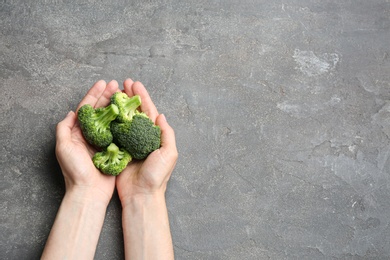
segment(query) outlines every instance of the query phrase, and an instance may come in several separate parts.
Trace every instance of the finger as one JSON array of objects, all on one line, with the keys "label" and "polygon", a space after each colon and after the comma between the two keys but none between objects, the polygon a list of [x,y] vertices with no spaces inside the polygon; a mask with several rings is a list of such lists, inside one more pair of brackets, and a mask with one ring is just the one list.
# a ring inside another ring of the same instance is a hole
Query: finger
[{"label": "finger", "polygon": [[99,99],[103,93],[106,87],[106,82],[102,80],[101,80],[97,82],[96,82],[87,93],[86,95],[79,104],[76,111],[82,106],[86,104],[89,104],[94,107]]},{"label": "finger", "polygon": [[157,109],[151,99],[149,94],[144,86],[141,82],[137,82],[133,83],[132,88],[134,95],[139,95],[141,98],[141,111],[147,114],[150,119],[154,122],[155,122],[158,115],[158,113]]},{"label": "finger", "polygon": [[67,115],[62,121],[57,124],[56,131],[56,142],[58,143],[64,140],[69,140],[71,137],[72,128],[75,126],[76,120],[76,116],[74,112],[72,111],[70,111]]},{"label": "finger", "polygon": [[130,97],[134,96],[133,89],[132,91],[132,86],[134,82],[134,81],[129,78],[125,80],[123,84],[124,90],[125,93]]},{"label": "finger", "polygon": [[111,80],[106,86],[102,94],[97,101],[94,107],[96,108],[99,107],[103,107],[107,106],[110,102],[110,99],[113,94],[118,91],[120,91],[118,86],[118,82],[114,80]]},{"label": "finger", "polygon": [[162,114],[157,117],[156,121],[156,125],[160,126],[161,132],[161,147],[160,149],[162,153],[163,153],[166,160],[175,162],[178,156],[177,148],[176,145],[175,134],[173,129],[167,122],[165,116]]}]

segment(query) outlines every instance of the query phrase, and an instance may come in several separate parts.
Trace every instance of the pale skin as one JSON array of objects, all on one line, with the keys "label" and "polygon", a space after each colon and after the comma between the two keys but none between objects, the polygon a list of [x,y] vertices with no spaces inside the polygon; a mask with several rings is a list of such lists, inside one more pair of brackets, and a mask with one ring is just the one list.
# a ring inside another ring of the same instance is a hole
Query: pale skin
[{"label": "pale skin", "polygon": [[[42,259],[93,259],[104,220],[106,210],[116,186],[122,206],[122,220],[125,254],[125,259],[174,259],[174,254],[165,199],[165,193],[168,181],[175,166],[178,155],[176,147],[174,131],[167,122],[164,115],[159,114],[148,93],[142,83],[127,79],[123,84],[124,91],[130,96],[140,95],[142,100],[141,111],[145,112],[161,129],[161,148],[153,152],[143,161],[131,162],[119,176],[115,177],[102,174],[94,166],[91,159],[96,150],[86,142],[82,135],[75,112],[71,112],[57,125],[56,136],[56,153],[65,181],[66,191],[42,255]],[[108,105],[111,95],[120,89],[117,82],[113,80],[107,84],[103,81],[97,81],[79,104],[78,108],[85,104],[89,104],[96,108]]]}]

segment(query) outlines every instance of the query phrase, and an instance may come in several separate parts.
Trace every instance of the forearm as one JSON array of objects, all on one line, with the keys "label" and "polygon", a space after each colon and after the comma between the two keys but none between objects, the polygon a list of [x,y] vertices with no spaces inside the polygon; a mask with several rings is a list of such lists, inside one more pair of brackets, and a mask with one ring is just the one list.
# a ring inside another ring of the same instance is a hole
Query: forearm
[{"label": "forearm", "polygon": [[42,257],[42,259],[93,259],[104,220],[107,204],[87,198],[83,192],[67,192],[64,197],[58,212],[53,226],[45,247]]},{"label": "forearm", "polygon": [[167,210],[164,195],[143,195],[131,199],[123,207],[123,215],[122,220],[124,236],[126,259],[138,260],[139,259],[174,259],[172,240],[170,230]]}]

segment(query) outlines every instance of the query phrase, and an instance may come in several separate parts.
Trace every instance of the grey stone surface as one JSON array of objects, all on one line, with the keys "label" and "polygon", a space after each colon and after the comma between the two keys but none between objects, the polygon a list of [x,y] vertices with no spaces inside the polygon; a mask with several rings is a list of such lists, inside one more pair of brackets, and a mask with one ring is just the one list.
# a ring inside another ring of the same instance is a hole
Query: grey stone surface
[{"label": "grey stone surface", "polygon": [[[390,3],[385,0],[332,1],[328,0],[274,1],[260,0],[188,1],[168,0],[124,1],[2,0],[0,4],[0,46],[1,112],[0,253],[2,259],[36,259],[40,256],[64,192],[62,176],[54,154],[55,125],[76,105],[95,81],[116,79],[121,82],[128,77],[142,81],[147,87],[159,110],[165,114],[176,132],[180,158],[169,185],[167,199],[176,257],[180,259],[390,259],[390,158]],[[118,199],[115,195],[108,208],[95,259],[123,259],[123,241],[120,221],[121,211]]]}]

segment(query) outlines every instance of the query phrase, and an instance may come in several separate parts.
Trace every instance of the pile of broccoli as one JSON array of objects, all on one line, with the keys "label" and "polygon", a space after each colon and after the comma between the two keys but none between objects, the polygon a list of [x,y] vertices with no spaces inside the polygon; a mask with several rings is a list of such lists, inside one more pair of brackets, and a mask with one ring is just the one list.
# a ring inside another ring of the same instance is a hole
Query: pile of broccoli
[{"label": "pile of broccoli", "polygon": [[161,140],[161,130],[146,114],[137,110],[141,103],[141,99],[139,95],[130,97],[125,93],[121,92],[117,92],[111,96],[111,101],[108,106],[94,109],[91,105],[87,104],[82,106],[78,112],[78,118],[83,135],[88,143],[102,149],[93,156],[92,160],[94,164],[102,173],[115,176],[121,173],[132,159],[143,160],[152,152],[160,148]]}]

